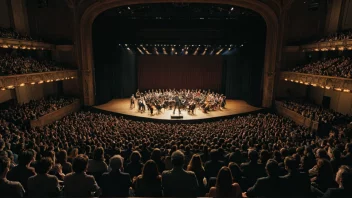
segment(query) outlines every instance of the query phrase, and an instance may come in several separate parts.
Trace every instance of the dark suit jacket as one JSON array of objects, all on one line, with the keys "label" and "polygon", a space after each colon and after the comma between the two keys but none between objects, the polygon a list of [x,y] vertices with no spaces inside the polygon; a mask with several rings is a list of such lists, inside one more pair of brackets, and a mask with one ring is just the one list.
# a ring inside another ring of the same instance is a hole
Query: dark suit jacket
[{"label": "dark suit jacket", "polygon": [[163,195],[166,197],[183,197],[187,196],[189,197],[193,197],[197,196],[198,190],[199,185],[195,174],[191,171],[186,171],[183,169],[171,169],[173,170],[164,171],[162,174],[162,181]]},{"label": "dark suit jacket", "polygon": [[129,195],[129,188],[132,184],[130,176],[128,173],[124,173],[119,171],[110,171],[112,172],[104,173],[100,179],[100,186],[102,190],[102,196],[107,197],[128,197]]},{"label": "dark suit jacket", "polygon": [[217,177],[219,171],[224,165],[225,167],[225,163],[221,161],[210,161],[212,160],[208,161],[204,164],[205,174],[206,178],[209,179],[211,177]]},{"label": "dark suit jacket", "polygon": [[92,193],[98,191],[99,187],[96,182],[93,176],[89,175],[85,173],[71,173],[67,175],[66,175],[64,179],[64,195],[67,197],[92,197]]},{"label": "dark suit jacket", "polygon": [[285,188],[286,194],[291,196],[294,197],[311,197],[312,195],[311,188],[311,184],[309,176],[307,173],[299,172],[292,172],[282,177],[285,181]]},{"label": "dark suit jacket", "polygon": [[352,197],[352,189],[335,188],[331,188],[329,189],[328,189],[322,198],[348,198]]},{"label": "dark suit jacket", "polygon": [[284,197],[285,195],[285,183],[283,178],[277,177],[273,177],[269,176],[267,177],[259,178],[253,187],[249,188],[247,191],[247,196],[250,197]]},{"label": "dark suit jacket", "polygon": [[267,176],[265,169],[265,166],[262,164],[260,164],[252,162],[248,162],[246,163],[242,163],[241,166],[242,171],[243,175],[247,180],[248,181],[248,185],[250,186],[254,185],[258,178],[264,177]]}]

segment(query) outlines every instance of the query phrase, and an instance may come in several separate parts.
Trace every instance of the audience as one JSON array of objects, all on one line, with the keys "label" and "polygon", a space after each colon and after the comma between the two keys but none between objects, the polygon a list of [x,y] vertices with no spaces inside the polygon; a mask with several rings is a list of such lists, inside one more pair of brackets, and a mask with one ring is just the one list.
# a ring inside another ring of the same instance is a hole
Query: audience
[{"label": "audience", "polygon": [[330,34],[320,39],[318,42],[335,41],[347,39],[352,39],[352,31],[351,29],[347,29],[347,30],[340,31],[333,33]]},{"label": "audience", "polygon": [[352,122],[352,117],[348,115],[344,115],[331,109],[326,109],[318,105],[299,99],[294,99],[296,100],[281,100],[282,103],[285,108],[289,109],[298,113],[305,117],[306,117],[315,121],[327,123],[329,123],[333,125],[341,125],[341,124],[345,126],[349,123]]},{"label": "audience", "polygon": [[352,61],[350,57],[337,57],[339,58],[335,58],[319,61],[318,61],[294,68],[293,67],[293,72],[312,74],[316,75],[320,75],[337,77],[348,78],[352,78]]},{"label": "audience", "polygon": [[75,101],[75,98],[50,96],[50,97],[37,100],[32,100],[27,103],[23,104],[11,104],[5,109],[0,109],[0,119],[2,119],[19,125],[24,124],[28,124],[29,121],[38,119],[40,117],[57,110],[71,104]]},{"label": "audience", "polygon": [[13,29],[12,28],[8,28],[0,27],[0,38],[7,38],[23,40],[33,41],[35,40],[31,37],[26,35],[21,35]]},{"label": "audience", "polygon": [[30,57],[18,56],[6,54],[0,56],[0,76],[5,76],[21,74],[38,73],[45,72],[60,71],[70,69],[70,67],[66,65],[53,61],[45,60],[40,61],[32,58]]},{"label": "audience", "polygon": [[[242,116],[220,121],[195,124],[165,124],[135,121],[104,114],[87,112],[79,112],[65,117],[61,120],[42,128],[24,128],[19,124],[4,121],[0,121],[0,157],[14,156],[13,165],[6,177],[9,181],[19,181],[31,197],[32,191],[26,187],[30,185],[29,178],[41,178],[39,174],[46,175],[46,169],[41,172],[39,167],[43,159],[50,158],[53,162],[53,168],[47,173],[64,182],[59,184],[65,186],[62,194],[69,196],[98,196],[101,192],[103,196],[116,196],[120,192],[119,196],[204,196],[206,192],[215,193],[210,196],[221,196],[228,191],[217,192],[217,177],[221,168],[228,165],[231,175],[231,184],[236,183],[244,193],[248,190],[247,196],[261,196],[280,195],[284,192],[273,192],[269,189],[284,189],[293,194],[310,196],[308,192],[320,192],[311,195],[315,197],[331,188],[338,187],[333,178],[340,166],[350,164],[352,146],[349,139],[342,136],[331,136],[323,139],[315,136],[315,133],[295,124],[291,120],[271,114],[261,114]],[[263,164],[267,164],[268,178]],[[160,168],[166,170],[159,176]],[[121,156],[128,157],[125,162]],[[110,166],[105,165],[108,161]]]}]

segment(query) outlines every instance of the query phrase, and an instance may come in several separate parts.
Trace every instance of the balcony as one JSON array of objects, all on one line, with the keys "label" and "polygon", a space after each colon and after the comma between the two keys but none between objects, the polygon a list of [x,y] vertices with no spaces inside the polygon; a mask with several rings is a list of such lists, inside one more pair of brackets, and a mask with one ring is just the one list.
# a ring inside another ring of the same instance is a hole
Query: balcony
[{"label": "balcony", "polygon": [[50,82],[66,80],[73,79],[77,78],[78,74],[78,70],[62,70],[64,71],[45,72],[39,73],[35,73],[16,75],[4,76],[0,76],[0,86],[1,90],[9,89],[13,89],[17,86],[36,85],[34,84],[50,83]]},{"label": "balcony", "polygon": [[315,87],[319,87],[327,89],[334,89],[332,90],[343,92],[350,93],[352,89],[352,79],[328,76],[316,75],[308,74],[293,72],[281,72],[280,75],[280,80],[290,81],[296,83],[313,86]]},{"label": "balcony", "polygon": [[26,40],[22,40],[7,38],[0,38],[0,47],[3,48],[24,49],[22,50],[51,50],[55,49],[55,45],[41,42]]}]

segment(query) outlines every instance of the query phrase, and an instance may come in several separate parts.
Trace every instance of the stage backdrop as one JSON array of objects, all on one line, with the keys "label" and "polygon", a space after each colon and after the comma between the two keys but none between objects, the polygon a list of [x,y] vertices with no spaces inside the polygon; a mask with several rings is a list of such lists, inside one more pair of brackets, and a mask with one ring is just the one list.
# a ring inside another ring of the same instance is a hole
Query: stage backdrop
[{"label": "stage backdrop", "polygon": [[220,91],[221,87],[222,67],[222,56],[180,56],[154,55],[152,56],[138,56],[138,87],[140,90],[155,89],[185,89],[210,89],[216,91]]}]

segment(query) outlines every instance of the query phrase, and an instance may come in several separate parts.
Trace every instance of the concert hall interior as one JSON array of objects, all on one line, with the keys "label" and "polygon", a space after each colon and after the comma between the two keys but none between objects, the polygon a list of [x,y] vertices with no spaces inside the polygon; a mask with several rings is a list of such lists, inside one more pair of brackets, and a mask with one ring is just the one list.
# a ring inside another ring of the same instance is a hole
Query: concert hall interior
[{"label": "concert hall interior", "polygon": [[49,0],[0,0],[0,197],[226,197],[245,198],[265,197],[345,198],[352,196],[352,0]]}]

